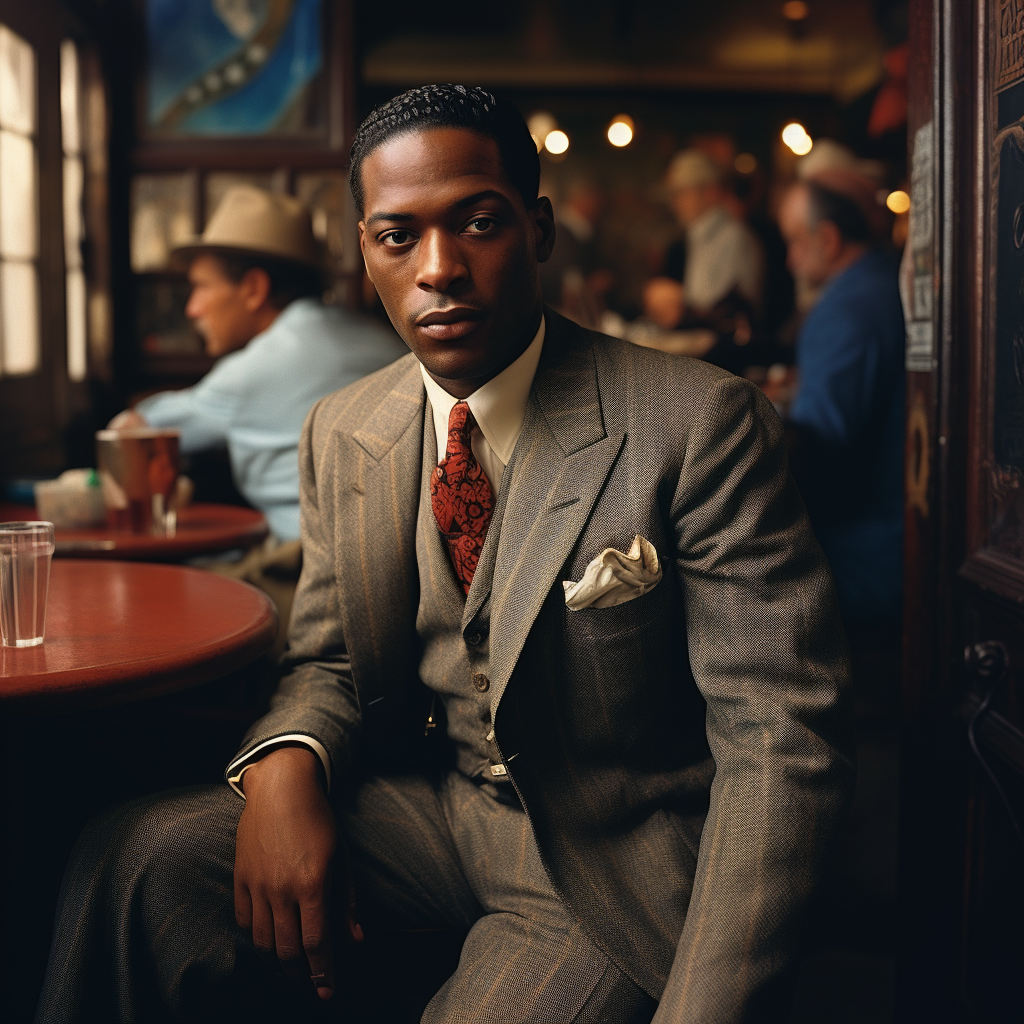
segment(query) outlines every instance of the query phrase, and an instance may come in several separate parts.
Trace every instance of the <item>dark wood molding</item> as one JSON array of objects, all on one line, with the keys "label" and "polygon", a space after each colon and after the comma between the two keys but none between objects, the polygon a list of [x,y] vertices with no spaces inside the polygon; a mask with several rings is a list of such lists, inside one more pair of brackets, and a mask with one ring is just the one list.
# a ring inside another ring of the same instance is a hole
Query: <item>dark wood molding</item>
[{"label": "dark wood molding", "polygon": [[[1006,766],[1024,778],[1024,733],[997,711],[989,711],[978,720],[975,733],[979,744],[999,757]],[[982,704],[983,696],[972,690],[968,692],[957,714],[964,722],[969,722]]]},{"label": "dark wood molding", "polygon": [[982,549],[975,552],[964,562],[959,571],[959,575],[963,580],[1016,605],[1024,604],[1024,563],[990,549]]}]

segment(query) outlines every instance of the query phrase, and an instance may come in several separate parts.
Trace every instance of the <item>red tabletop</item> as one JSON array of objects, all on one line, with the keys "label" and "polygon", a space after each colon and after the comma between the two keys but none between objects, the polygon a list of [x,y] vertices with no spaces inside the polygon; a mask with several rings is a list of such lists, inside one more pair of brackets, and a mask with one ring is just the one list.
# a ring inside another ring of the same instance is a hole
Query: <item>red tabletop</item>
[{"label": "red tabletop", "polygon": [[[239,548],[247,549],[263,540],[268,532],[267,522],[261,512],[240,506],[198,503],[179,511],[176,534],[171,538],[136,534],[104,528],[55,530],[56,556],[63,557],[175,562],[201,555],[213,554]],[[36,510],[30,506],[0,502],[0,521],[28,520],[37,519]]]},{"label": "red tabletop", "polygon": [[201,684],[243,666],[270,648],[277,630],[276,611],[267,596],[250,585],[195,568],[131,562],[54,560],[52,564],[44,644],[37,647],[18,649],[0,646],[0,713],[54,713],[142,699]]}]

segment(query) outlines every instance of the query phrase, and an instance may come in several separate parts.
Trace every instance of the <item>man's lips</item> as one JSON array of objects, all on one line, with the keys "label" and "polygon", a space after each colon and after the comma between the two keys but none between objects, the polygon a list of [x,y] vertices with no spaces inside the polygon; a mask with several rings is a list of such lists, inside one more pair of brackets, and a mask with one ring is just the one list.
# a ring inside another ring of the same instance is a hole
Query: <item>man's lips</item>
[{"label": "man's lips", "polygon": [[422,315],[416,319],[415,326],[434,341],[454,341],[470,333],[485,316],[484,311],[471,307],[451,307],[441,310],[435,310]]}]

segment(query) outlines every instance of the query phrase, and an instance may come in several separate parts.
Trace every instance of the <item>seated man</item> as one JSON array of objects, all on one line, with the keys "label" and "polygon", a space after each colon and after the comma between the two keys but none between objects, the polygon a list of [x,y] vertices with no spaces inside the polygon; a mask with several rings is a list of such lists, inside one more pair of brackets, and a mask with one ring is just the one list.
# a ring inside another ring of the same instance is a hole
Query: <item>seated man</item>
[{"label": "seated man", "polygon": [[701,350],[693,352],[715,364],[738,372],[756,358],[748,347],[762,305],[763,257],[760,242],[747,225],[731,214],[719,167],[702,151],[689,149],[676,154],[669,167],[665,183],[673,212],[686,233],[685,260],[682,277],[662,276],[651,279],[644,287],[643,300],[645,318],[664,330],[703,328],[714,332]]},{"label": "seated man", "polygon": [[150,396],[112,421],[111,426],[175,427],[181,430],[181,451],[186,454],[226,445],[238,491],[267,517],[272,535],[280,542],[299,539],[298,442],[303,420],[316,400],[390,363],[406,350],[397,336],[372,319],[322,303],[323,279],[308,212],[296,199],[240,185],[227,193],[198,244],[178,250],[176,255],[188,261],[192,291],[185,311],[203,336],[208,354],[223,358],[195,387]]},{"label": "seated man", "polygon": [[538,195],[538,153],[519,112],[480,89],[431,85],[405,93],[374,111],[356,133],[350,170],[367,270],[412,355],[319,403],[306,421],[301,448],[303,565],[283,677],[268,714],[251,729],[223,784],[121,807],[86,829],[68,869],[39,1020],[271,1020],[279,987],[260,950],[312,996],[331,999],[342,946],[388,929],[460,929],[468,933],[458,967],[425,1009],[427,1024],[546,1022],[731,1022],[781,1019],[800,947],[800,926],[850,789],[844,643],[827,570],[787,471],[782,427],[757,387],[704,363],[641,348],[585,330],[542,306],[538,270],[554,244],[552,205]]},{"label": "seated man", "polygon": [[[653,278],[646,287],[644,300],[654,306],[649,311],[650,318],[665,329],[674,328],[684,320],[711,316],[720,304],[733,297],[755,310],[760,308],[763,271],[763,259],[759,241],[746,225],[731,214],[726,204],[727,193],[721,182],[721,172],[709,156],[690,148],[675,155],[668,169],[665,185],[672,210],[686,234],[685,267],[681,281],[668,277]],[[675,305],[667,300],[670,284],[675,297]]]},{"label": "seated man", "polygon": [[789,414],[796,433],[793,467],[815,531],[830,563],[847,629],[857,633],[882,631],[897,639],[902,603],[904,397],[904,327],[896,257],[873,247],[879,213],[874,183],[849,170],[830,167],[791,187],[780,208],[780,225],[788,244],[790,270],[821,293],[802,326],[797,342],[798,391]]}]

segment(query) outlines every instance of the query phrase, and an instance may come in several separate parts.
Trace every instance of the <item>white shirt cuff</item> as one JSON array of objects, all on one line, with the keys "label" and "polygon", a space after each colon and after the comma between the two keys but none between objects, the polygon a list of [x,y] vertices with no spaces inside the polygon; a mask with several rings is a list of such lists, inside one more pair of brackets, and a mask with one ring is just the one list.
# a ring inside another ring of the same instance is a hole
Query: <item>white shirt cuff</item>
[{"label": "white shirt cuff", "polygon": [[227,771],[227,782],[238,795],[245,799],[242,787],[242,780],[246,770],[272,751],[281,747],[298,744],[308,747],[319,757],[324,770],[327,791],[330,792],[331,780],[331,771],[329,754],[324,746],[315,738],[306,734],[285,734],[263,742],[229,765]]}]

